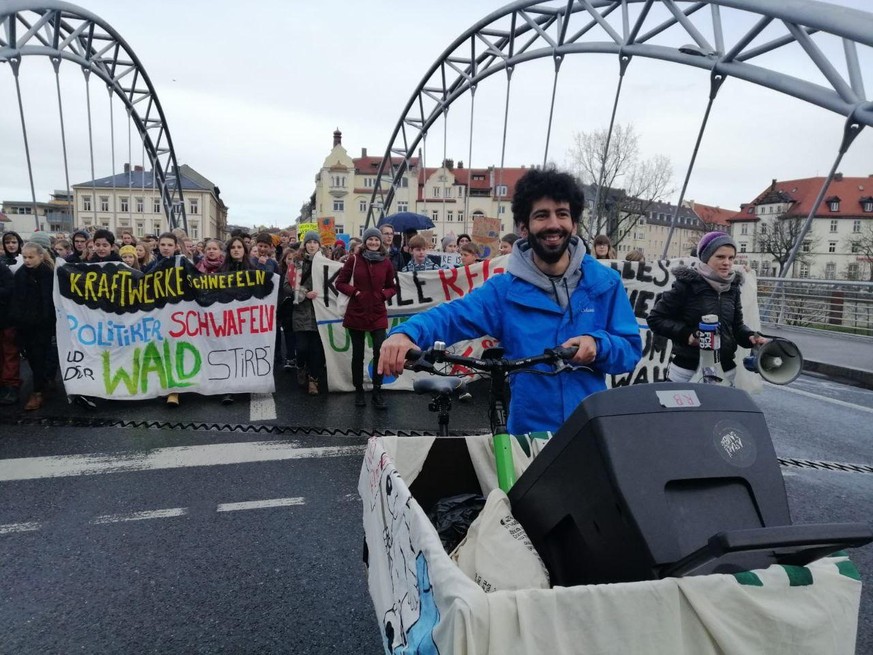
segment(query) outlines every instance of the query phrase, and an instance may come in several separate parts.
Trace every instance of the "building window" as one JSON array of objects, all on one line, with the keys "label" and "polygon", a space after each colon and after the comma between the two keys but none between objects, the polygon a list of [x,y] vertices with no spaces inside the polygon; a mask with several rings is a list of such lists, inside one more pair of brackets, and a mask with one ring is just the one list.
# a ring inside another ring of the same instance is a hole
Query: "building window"
[{"label": "building window", "polygon": [[333,199],[333,211],[338,212],[343,212],[344,210],[344,201],[335,199],[334,201]]},{"label": "building window", "polygon": [[810,241],[804,241],[801,248],[801,251],[805,253],[809,253],[810,251]]},{"label": "building window", "polygon": [[437,222],[439,219],[439,214],[438,210],[432,210],[432,218],[433,222]]},{"label": "building window", "polygon": [[189,214],[199,214],[199,200],[195,199],[191,199],[189,202]]},{"label": "building window", "polygon": [[800,264],[799,275],[800,278],[808,278],[810,271],[809,264],[804,262]]},{"label": "building window", "polygon": [[199,239],[199,224],[196,222],[192,222],[188,224],[189,230],[189,237],[192,239]]},{"label": "building window", "polygon": [[740,253],[746,253],[747,251],[747,244],[744,242],[742,242],[738,245],[740,245]]},{"label": "building window", "polygon": [[463,196],[464,192],[464,187],[462,186],[457,186],[457,195],[459,199],[464,197]]},{"label": "building window", "polygon": [[825,267],[825,278],[830,280],[835,279],[836,275],[836,264],[833,262],[828,262]]},{"label": "building window", "polygon": [[838,229],[838,220],[835,219],[830,221],[830,233],[836,233]]},{"label": "building window", "polygon": [[153,213],[157,214],[161,213],[161,202],[159,198],[155,198],[153,201]]},{"label": "building window", "polygon": [[832,200],[827,203],[831,212],[835,212],[839,211],[840,200]]},{"label": "building window", "polygon": [[364,187],[367,188],[371,188],[375,187],[376,182],[376,178],[372,177],[365,177],[364,180]]},{"label": "building window", "polygon": [[397,185],[401,188],[408,188],[409,184],[409,182],[408,178],[404,177],[402,177],[399,181],[399,185]]},{"label": "building window", "polygon": [[744,223],[744,224],[741,225],[741,229],[740,231],[741,235],[747,235],[748,233],[748,225]]},{"label": "building window", "polygon": [[90,218],[85,218],[83,219],[83,223],[85,227],[90,227],[92,223],[92,219],[89,217]]},{"label": "building window", "polygon": [[16,209],[16,213],[20,215],[27,214],[32,214],[32,207],[27,206],[29,207],[19,207]]},{"label": "building window", "polygon": [[[860,233],[861,231],[861,220],[857,219],[853,221],[853,230],[852,228],[853,233]],[[867,211],[866,208],[865,211]]]},{"label": "building window", "polygon": [[123,212],[129,212],[129,198],[127,197],[120,197],[120,211]]},{"label": "building window", "polygon": [[331,177],[330,186],[333,187],[345,187],[346,183],[346,179],[345,176],[340,176],[336,175]]},{"label": "building window", "polygon": [[457,217],[458,222],[463,222],[464,220],[464,212],[459,210],[458,213],[458,219]]},{"label": "building window", "polygon": [[83,204],[83,208],[82,206],[83,211],[91,211],[92,206],[91,203],[92,199],[90,195],[88,196],[83,196],[82,198]]},{"label": "building window", "polygon": [[755,260],[749,263],[753,271],[757,274],[759,267],[759,261]]},{"label": "building window", "polygon": [[856,254],[860,253],[860,243],[856,241],[851,243],[850,249],[852,254]]},{"label": "building window", "polygon": [[441,188],[438,186],[434,186],[433,189],[432,193],[432,197],[436,198],[440,198],[441,196]]},{"label": "building window", "polygon": [[873,200],[868,200],[863,203],[863,211],[866,212],[873,212]]},{"label": "building window", "polygon": [[366,213],[367,211],[367,201],[365,200],[359,200],[359,212],[362,213]]},{"label": "building window", "polygon": [[141,197],[137,197],[136,199],[135,197],[136,207],[136,212],[139,213],[143,213],[144,211],[144,199]]},{"label": "building window", "polygon": [[100,196],[100,211],[105,212],[109,211],[109,196]]},{"label": "building window", "polygon": [[343,224],[335,224],[334,228],[335,232],[335,234],[339,235],[345,233]]},{"label": "building window", "polygon": [[454,218],[454,214],[453,211],[449,210],[446,214],[446,221],[449,222],[453,222]]},{"label": "building window", "polygon": [[762,235],[767,235],[768,231],[768,227],[766,224],[762,224],[760,227],[761,236]]},{"label": "building window", "polygon": [[830,241],[828,245],[828,253],[835,253],[836,249],[837,243],[833,241]]},{"label": "building window", "polygon": [[508,193],[508,189],[507,185],[501,184],[496,186],[496,193],[497,197],[506,197]]},{"label": "building window", "polygon": [[161,232],[161,222],[159,221],[154,221],[153,226],[153,232],[158,236]]},{"label": "building window", "polygon": [[408,202],[398,202],[397,209],[398,212],[403,212],[408,211]]},{"label": "building window", "polygon": [[501,215],[506,213],[506,205],[505,205],[501,203],[501,204],[498,205],[498,215]]},{"label": "building window", "polygon": [[848,280],[857,280],[859,276],[859,268],[860,268],[858,263],[849,263],[847,269],[847,274],[846,276]]},{"label": "building window", "polygon": [[135,230],[137,238],[138,237],[143,237],[145,233],[144,228],[144,224],[145,223],[137,221]]}]

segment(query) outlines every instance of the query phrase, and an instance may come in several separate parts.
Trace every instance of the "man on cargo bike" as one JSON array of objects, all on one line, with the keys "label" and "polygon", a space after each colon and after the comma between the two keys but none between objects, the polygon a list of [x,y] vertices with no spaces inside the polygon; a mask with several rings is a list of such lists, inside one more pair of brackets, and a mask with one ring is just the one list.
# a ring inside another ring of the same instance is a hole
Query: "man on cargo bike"
[{"label": "man on cargo bike", "polygon": [[556,430],[588,394],[606,389],[605,375],[632,372],[641,357],[642,345],[638,325],[618,274],[588,255],[586,244],[575,232],[584,207],[583,191],[570,173],[532,169],[518,181],[511,205],[515,222],[522,236],[511,252],[506,274],[491,277],[484,285],[465,296],[415,316],[393,329],[380,350],[379,373],[401,375],[410,349],[426,348],[438,340],[449,344],[486,335],[498,338],[507,358],[518,358],[541,354],[556,345],[577,350],[570,363],[581,368],[562,375],[516,375],[510,379],[511,396],[508,429],[513,434]]}]

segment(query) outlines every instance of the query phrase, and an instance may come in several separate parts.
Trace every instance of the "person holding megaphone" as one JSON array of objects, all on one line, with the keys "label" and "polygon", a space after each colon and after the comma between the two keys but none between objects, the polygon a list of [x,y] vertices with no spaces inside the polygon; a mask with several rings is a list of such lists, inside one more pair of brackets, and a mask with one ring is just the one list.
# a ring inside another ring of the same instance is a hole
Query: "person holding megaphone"
[{"label": "person holding megaphone", "polygon": [[699,263],[696,267],[680,266],[673,269],[675,280],[671,289],[663,293],[648,317],[648,324],[653,333],[671,339],[673,344],[671,361],[667,375],[672,382],[689,382],[698,368],[700,353],[697,331],[703,315],[717,315],[719,320],[720,348],[720,363],[727,379],[732,385],[736,372],[735,354],[738,346],[749,348],[766,344],[769,340],[744,324],[739,288],[743,282],[743,273],[732,268],[737,250],[735,242],[729,235],[721,232],[709,232],[700,239],[697,249]]}]

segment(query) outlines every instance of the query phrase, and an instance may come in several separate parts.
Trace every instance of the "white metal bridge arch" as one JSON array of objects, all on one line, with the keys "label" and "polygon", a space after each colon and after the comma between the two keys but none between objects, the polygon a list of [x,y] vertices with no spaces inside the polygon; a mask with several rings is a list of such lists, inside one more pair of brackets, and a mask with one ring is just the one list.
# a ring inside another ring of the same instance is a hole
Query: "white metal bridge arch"
[{"label": "white metal bridge arch", "polygon": [[[615,54],[620,66],[610,132],[611,136],[625,72],[634,57],[642,57],[704,69],[710,72],[709,100],[676,207],[681,205],[711,108],[724,81],[731,77],[765,87],[844,116],[846,121],[837,156],[814,208],[819,206],[846,150],[865,126],[873,125],[873,105],[868,94],[873,71],[861,69],[859,47],[873,47],[873,14],[811,0],[527,0],[517,0],[480,20],[450,44],[425,74],[403,110],[393,130],[377,174],[367,218],[367,225],[386,214],[409,163],[432,127],[462,95],[472,94],[471,115],[478,83],[501,71],[507,76],[506,109],[508,113],[513,68],[536,59],[553,58],[555,75],[543,161],[547,159],[552,116],[561,64],[568,55],[595,53]],[[806,57],[822,74],[827,84],[820,84],[758,65],[760,57],[792,43],[798,44]],[[749,12],[759,17],[752,27],[729,37],[723,25],[730,12]],[[833,62],[815,41],[816,33],[833,35],[843,42],[843,61]],[[760,44],[754,41],[767,29],[779,28],[780,34]],[[792,262],[813,219],[811,213],[791,254]],[[668,19],[656,18],[651,10],[657,4],[666,9]],[[505,115],[500,169],[504,164],[507,120]],[[652,39],[669,31],[670,43],[655,43]],[[664,253],[674,230],[671,226]]]},{"label": "white metal bridge arch", "polygon": [[[91,146],[91,173],[94,180],[94,164],[93,141],[90,137],[91,127],[90,76],[94,75],[104,82],[111,96],[122,102],[142,141],[144,150],[152,167],[153,181],[160,194],[163,208],[171,227],[187,227],[182,186],[177,174],[178,166],[168,125],[156,91],[146,71],[129,45],[108,23],[93,13],[69,3],[56,0],[5,0],[0,6],[0,63],[10,64],[15,79],[33,201],[36,202],[27,133],[18,78],[23,58],[30,56],[48,57],[51,61],[57,78],[62,61],[69,61],[81,67],[85,78],[88,102],[89,141]],[[69,171],[60,87],[58,82],[58,97],[67,187],[69,191]],[[114,160],[112,175],[116,174]]]}]

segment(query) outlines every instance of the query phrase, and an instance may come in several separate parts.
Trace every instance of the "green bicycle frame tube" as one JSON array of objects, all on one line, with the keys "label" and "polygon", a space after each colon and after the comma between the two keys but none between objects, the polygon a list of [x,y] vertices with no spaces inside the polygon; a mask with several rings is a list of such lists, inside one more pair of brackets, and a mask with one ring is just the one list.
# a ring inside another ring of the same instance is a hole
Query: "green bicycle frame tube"
[{"label": "green bicycle frame tube", "polygon": [[511,438],[509,434],[505,433],[502,433],[493,435],[493,442],[498,482],[499,488],[507,494],[516,481],[513,457],[511,447]]}]

